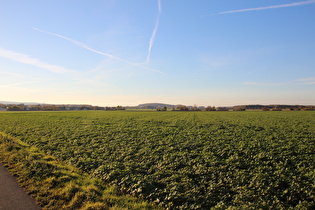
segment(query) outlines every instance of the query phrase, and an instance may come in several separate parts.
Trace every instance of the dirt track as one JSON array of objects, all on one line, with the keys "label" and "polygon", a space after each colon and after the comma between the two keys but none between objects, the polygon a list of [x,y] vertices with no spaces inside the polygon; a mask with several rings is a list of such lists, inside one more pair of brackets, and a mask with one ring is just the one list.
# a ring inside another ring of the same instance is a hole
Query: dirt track
[{"label": "dirt track", "polygon": [[40,206],[36,205],[35,200],[28,195],[18,184],[17,180],[12,176],[4,166],[0,163],[0,210],[40,210],[41,208]]}]

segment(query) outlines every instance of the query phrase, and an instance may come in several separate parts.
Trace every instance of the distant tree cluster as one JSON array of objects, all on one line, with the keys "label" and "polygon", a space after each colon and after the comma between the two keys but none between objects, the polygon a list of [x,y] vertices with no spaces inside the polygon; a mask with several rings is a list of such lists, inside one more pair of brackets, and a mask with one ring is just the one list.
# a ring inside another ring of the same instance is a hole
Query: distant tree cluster
[{"label": "distant tree cluster", "polygon": [[172,111],[231,111],[229,110],[236,111],[256,110],[269,111],[280,111],[284,110],[291,111],[297,111],[301,110],[306,111],[315,111],[315,106],[292,105],[245,105],[229,107],[217,107],[213,106],[201,107],[197,107],[195,104],[194,106],[176,105],[177,106],[173,107]]},{"label": "distant tree cluster", "polygon": [[266,106],[262,107],[262,110],[265,111],[280,111],[284,110],[289,111],[315,111],[315,106],[308,106],[292,105],[294,106],[286,105],[276,105],[272,106],[273,105],[269,106]]},{"label": "distant tree cluster", "polygon": [[165,105],[163,108],[159,107],[158,106],[157,111],[167,111],[167,107]]},{"label": "distant tree cluster", "polygon": [[172,111],[201,111],[206,110],[206,108],[202,106],[196,106],[198,105],[191,106],[179,105],[175,105],[177,106],[173,107]]},{"label": "distant tree cluster", "polygon": [[216,111],[229,111],[229,108],[227,107],[218,107],[217,106]]},{"label": "distant tree cluster", "polygon": [[315,111],[315,106],[311,106],[295,105],[244,105],[240,106],[234,106],[233,109],[235,111],[253,110],[272,111],[280,111],[284,110],[289,111],[301,111],[299,110],[308,111]]},{"label": "distant tree cluster", "polygon": [[247,109],[245,107],[241,106],[235,106],[234,108],[233,106],[233,111],[244,111]]},{"label": "distant tree cluster", "polygon": [[183,105],[176,105],[173,109],[172,111],[189,111],[189,108],[187,106]]},{"label": "distant tree cluster", "polygon": [[117,110],[125,110],[125,108],[121,106],[117,106],[116,109]]},{"label": "distant tree cluster", "polygon": [[176,111],[231,111],[229,110],[238,111],[252,110],[273,111],[280,111],[284,110],[291,111],[301,111],[299,110],[308,111],[315,111],[315,106],[293,105],[244,105],[229,107],[224,107],[206,106],[208,107],[193,105],[195,106],[177,105],[173,105],[156,103],[148,104],[143,104],[136,106],[130,106],[124,107],[119,105],[112,107],[107,107],[87,105],[70,105],[72,104],[64,105],[43,104],[31,105],[27,105],[22,103],[20,104],[0,104],[0,111],[56,111],[79,110],[101,110],[110,111],[130,109],[155,109],[158,111],[165,111],[169,110]]},{"label": "distant tree cluster", "polygon": [[205,109],[205,111],[229,111],[229,108],[227,107],[219,107],[211,106],[207,106]]},{"label": "distant tree cluster", "polygon": [[10,106],[6,107],[6,110],[9,111],[23,111],[23,107],[15,105]]},{"label": "distant tree cluster", "polygon": [[119,105],[115,107],[110,107],[106,106],[108,107],[103,107],[103,109],[101,110],[110,111],[123,110],[127,109],[124,107]]},{"label": "distant tree cluster", "polygon": [[111,107],[106,107],[87,105],[52,105],[42,104],[34,105],[16,104],[0,104],[0,110],[5,111],[58,111],[77,110],[125,110],[125,108],[121,106]]},{"label": "distant tree cluster", "polygon": [[191,106],[180,105],[176,105],[173,109],[172,111],[228,111],[231,109],[228,107],[221,107],[209,106],[205,107],[201,106],[198,107],[197,105]]},{"label": "distant tree cluster", "polygon": [[208,106],[204,109],[207,111],[216,111],[216,110],[215,106]]}]

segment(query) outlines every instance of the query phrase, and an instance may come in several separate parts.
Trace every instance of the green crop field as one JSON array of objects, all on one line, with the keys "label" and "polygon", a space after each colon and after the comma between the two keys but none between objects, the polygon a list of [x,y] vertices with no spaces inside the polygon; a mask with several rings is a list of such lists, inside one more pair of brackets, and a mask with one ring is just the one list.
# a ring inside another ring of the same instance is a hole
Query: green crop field
[{"label": "green crop field", "polygon": [[69,164],[109,184],[115,185],[122,194],[128,194],[148,201],[164,208],[175,209],[208,209],[212,208],[223,209],[231,208],[238,209],[314,209],[315,202],[315,112],[299,111],[267,112],[197,112],[102,111],[59,112],[0,112],[0,131],[23,141],[56,158],[61,162]]}]

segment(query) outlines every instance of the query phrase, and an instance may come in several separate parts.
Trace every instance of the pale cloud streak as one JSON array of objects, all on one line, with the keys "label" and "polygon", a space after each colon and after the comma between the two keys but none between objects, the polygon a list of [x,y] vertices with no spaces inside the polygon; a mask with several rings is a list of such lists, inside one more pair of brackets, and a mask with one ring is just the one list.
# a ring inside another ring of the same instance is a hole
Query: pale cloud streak
[{"label": "pale cloud streak", "polygon": [[241,83],[242,85],[251,86],[278,86],[295,85],[314,85],[315,83],[315,77],[309,77],[307,78],[303,78],[290,81],[282,83],[269,83],[251,82],[245,82]]},{"label": "pale cloud streak", "polygon": [[96,50],[83,43],[65,36],[54,33],[47,31],[46,31],[33,27],[33,29],[37,31],[55,36],[66,40],[69,41],[75,45],[95,53],[108,57],[108,58],[117,60],[124,63],[144,69],[164,74],[164,73],[158,70],[148,67],[135,63],[131,62],[116,56],[106,53]]},{"label": "pale cloud streak", "polygon": [[251,8],[235,10],[228,11],[217,13],[218,14],[224,14],[235,13],[244,12],[255,11],[262,10],[275,9],[279,8],[292,7],[306,5],[315,3],[315,0],[308,0],[304,1],[293,3],[278,5],[269,6],[261,7]]},{"label": "pale cloud streak", "polygon": [[148,51],[146,62],[146,64],[148,64],[150,60],[151,52],[155,39],[156,34],[159,26],[160,18],[162,10],[161,5],[161,0],[158,0],[158,15],[156,21],[156,23],[151,36],[150,39]]},{"label": "pale cloud streak", "polygon": [[303,82],[301,83],[306,84],[312,85],[315,84],[315,77],[311,77],[307,78],[304,78],[296,80],[299,82]]},{"label": "pale cloud streak", "polygon": [[250,82],[243,82],[242,85],[257,86],[281,86],[288,85],[288,83],[266,83]]},{"label": "pale cloud streak", "polygon": [[4,75],[7,77],[5,78],[12,77],[25,79],[29,81],[29,80],[36,81],[41,81],[41,79],[33,77],[31,77],[28,75],[23,75],[15,73],[9,72],[0,71],[0,75]]},{"label": "pale cloud streak", "polygon": [[74,71],[65,68],[61,66],[54,65],[43,62],[35,58],[33,58],[28,55],[27,55],[20,53],[0,48],[0,57],[3,57],[9,59],[13,61],[30,65],[48,70],[52,72],[61,74],[73,72]]},{"label": "pale cloud streak", "polygon": [[0,75],[1,74],[9,76],[19,77],[23,77],[23,75],[9,72],[6,72],[0,71]]},{"label": "pale cloud streak", "polygon": [[27,84],[31,84],[35,82],[30,82],[32,81],[28,82],[24,82],[16,83],[6,84],[0,85],[1,88],[10,87],[15,86],[19,86]]},{"label": "pale cloud streak", "polygon": [[314,81],[315,79],[315,77],[308,77],[310,78],[306,78],[298,79],[298,81]]}]

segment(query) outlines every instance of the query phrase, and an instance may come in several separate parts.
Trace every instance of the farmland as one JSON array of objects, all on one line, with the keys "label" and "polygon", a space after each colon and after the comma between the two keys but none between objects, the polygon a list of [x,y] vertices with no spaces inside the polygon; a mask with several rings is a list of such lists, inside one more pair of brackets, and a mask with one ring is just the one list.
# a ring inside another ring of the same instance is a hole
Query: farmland
[{"label": "farmland", "polygon": [[62,112],[22,112],[0,113],[0,131],[13,136],[56,158],[61,162],[71,165],[107,183],[117,186],[120,192],[144,199],[164,208],[175,209],[195,209],[226,208],[231,207],[247,209],[268,208],[277,209],[300,208],[310,209],[315,206],[315,112],[299,111],[283,112],[189,112],[120,111],[67,111]]}]

